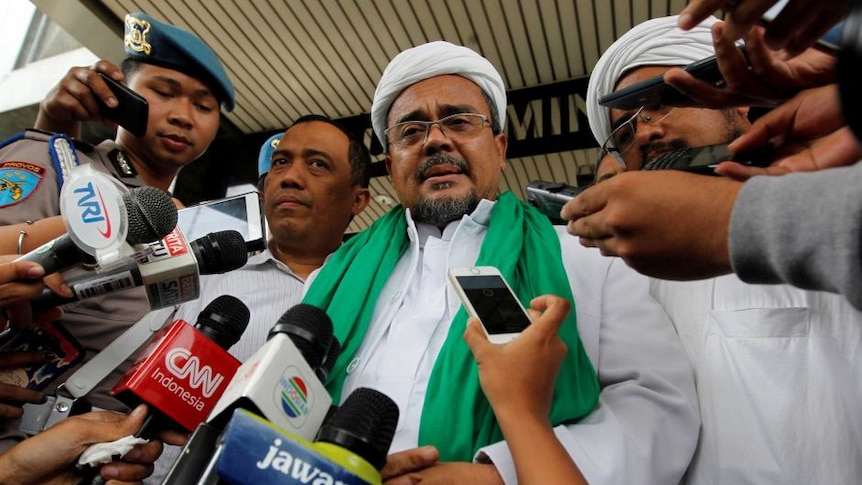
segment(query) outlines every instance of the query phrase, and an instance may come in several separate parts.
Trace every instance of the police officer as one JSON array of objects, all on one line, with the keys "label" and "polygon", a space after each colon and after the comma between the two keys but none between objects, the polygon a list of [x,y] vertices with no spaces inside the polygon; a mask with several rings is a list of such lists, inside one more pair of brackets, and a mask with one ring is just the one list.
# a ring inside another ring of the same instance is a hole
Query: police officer
[{"label": "police officer", "polygon": [[[12,252],[26,252],[63,230],[58,218],[40,219],[59,215],[59,194],[66,176],[76,165],[89,164],[98,171],[109,174],[129,188],[145,185],[167,190],[180,169],[204,153],[218,130],[220,108],[230,111],[234,105],[234,88],[221,63],[211,48],[195,35],[141,13],[126,16],[124,45],[127,56],[120,68],[104,60],[89,68],[73,67],[40,105],[37,127],[66,134],[27,130],[0,146],[0,178],[8,189],[0,191],[0,232],[0,241],[12,240],[16,246]],[[149,311],[149,304],[141,287],[68,305],[59,323],[87,350],[87,359],[103,348]],[[94,146],[83,143],[70,136],[78,133],[79,121],[102,120],[98,99],[110,107],[116,106],[116,98],[98,72],[124,83],[148,102],[148,120],[142,137],[135,135],[122,126],[118,126],[116,138]],[[125,407],[107,394],[110,387],[126,369],[115,369],[87,398],[98,408],[121,410]],[[0,424],[1,451],[24,437],[14,419]],[[54,381],[44,392],[52,394],[74,368],[68,366]],[[50,224],[58,228],[53,235],[41,231],[41,226]]]}]

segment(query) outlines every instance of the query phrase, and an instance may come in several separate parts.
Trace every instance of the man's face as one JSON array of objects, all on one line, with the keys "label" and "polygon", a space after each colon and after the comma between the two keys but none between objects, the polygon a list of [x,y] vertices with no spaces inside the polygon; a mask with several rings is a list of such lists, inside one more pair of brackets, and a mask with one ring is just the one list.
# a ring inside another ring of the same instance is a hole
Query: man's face
[{"label": "man's face", "polygon": [[[653,106],[646,106],[642,114],[654,121],[649,124],[642,115],[634,122],[637,129],[627,150],[623,147],[627,144],[614,135],[616,146],[623,149],[621,153],[629,170],[638,170],[662,153],[673,150],[730,142],[750,128],[750,124],[746,116],[748,109],[742,108],[719,110],[700,108],[675,108],[671,111],[669,107]],[[636,83],[662,74],[671,68],[663,66],[648,66],[634,69],[620,78],[615,89],[618,90]],[[633,116],[636,110],[625,111],[611,108],[610,113],[612,131]]]},{"label": "man's face", "polygon": [[622,164],[611,154],[607,152],[598,163],[596,170],[595,179],[596,183],[601,182],[622,172],[626,171],[626,167]]},{"label": "man's face", "polygon": [[[386,164],[400,202],[409,209],[417,220],[439,225],[452,221],[473,210],[480,199],[495,200],[500,176],[505,166],[506,137],[502,134],[495,135],[487,123],[469,136],[442,132],[439,125],[430,126],[426,142],[408,146],[400,146],[390,142]],[[454,75],[445,75],[427,79],[410,86],[400,93],[392,105],[387,118],[387,127],[406,121],[433,121],[458,113],[479,113],[490,117],[490,110],[479,87],[468,79]]]},{"label": "man's face", "polygon": [[177,170],[202,155],[215,137],[219,126],[219,103],[207,85],[195,78],[174,70],[148,64],[143,64],[126,79],[128,86],[148,100],[149,114],[146,134],[139,138],[120,128],[118,132],[118,138],[124,149],[135,155],[138,160],[157,169]]},{"label": "man's face", "polygon": [[369,199],[369,191],[352,182],[349,158],[349,140],[343,132],[331,124],[320,121],[306,121],[293,126],[287,130],[272,156],[272,165],[264,181],[264,204],[267,221],[277,245],[283,248],[295,245],[322,244],[326,250],[331,250],[338,245],[352,217],[363,210]]}]

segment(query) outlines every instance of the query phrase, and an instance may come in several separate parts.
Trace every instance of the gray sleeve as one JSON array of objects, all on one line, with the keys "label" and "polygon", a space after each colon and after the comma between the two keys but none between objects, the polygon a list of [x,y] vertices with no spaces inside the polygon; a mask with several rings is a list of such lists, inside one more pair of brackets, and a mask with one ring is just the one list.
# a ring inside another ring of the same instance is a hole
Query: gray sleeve
[{"label": "gray sleeve", "polygon": [[806,289],[821,290],[844,294],[855,308],[862,308],[862,176],[862,162],[852,166],[807,173],[795,173],[774,177],[762,176],[752,178],[744,184],[736,202],[731,217],[729,242],[731,262],[734,270],[742,280],[751,283],[786,283]]}]

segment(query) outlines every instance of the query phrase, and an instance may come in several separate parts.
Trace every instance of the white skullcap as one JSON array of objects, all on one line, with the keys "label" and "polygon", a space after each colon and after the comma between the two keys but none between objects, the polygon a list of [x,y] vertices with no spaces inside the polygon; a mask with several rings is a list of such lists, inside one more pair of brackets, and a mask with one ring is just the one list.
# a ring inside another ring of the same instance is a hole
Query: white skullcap
[{"label": "white skullcap", "polygon": [[488,60],[469,48],[452,44],[444,41],[434,41],[405,50],[393,58],[385,69],[375,91],[371,112],[372,128],[385,150],[387,146],[384,132],[387,127],[387,117],[392,103],[404,89],[423,80],[438,76],[451,74],[463,76],[478,85],[495,102],[499,118],[499,126],[495,127],[502,132],[505,122],[507,102],[505,86],[500,74]]},{"label": "white skullcap", "polygon": [[715,54],[710,27],[719,19],[711,16],[689,31],[683,31],[677,27],[678,16],[668,16],[649,20],[634,27],[618,39],[605,51],[596,64],[590,76],[587,92],[586,102],[589,124],[593,134],[599,143],[603,143],[610,134],[610,109],[599,105],[598,101],[601,96],[611,93],[621,76],[632,68],[642,66],[675,66],[687,64]]}]

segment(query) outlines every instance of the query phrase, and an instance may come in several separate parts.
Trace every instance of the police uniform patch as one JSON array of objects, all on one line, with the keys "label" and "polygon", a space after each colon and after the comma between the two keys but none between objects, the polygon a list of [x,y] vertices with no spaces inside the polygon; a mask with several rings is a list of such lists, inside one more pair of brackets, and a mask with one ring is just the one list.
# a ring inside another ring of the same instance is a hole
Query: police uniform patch
[{"label": "police uniform patch", "polygon": [[45,168],[26,161],[6,161],[0,163],[0,208],[14,205],[23,201],[33,194],[43,180],[45,173]]}]

